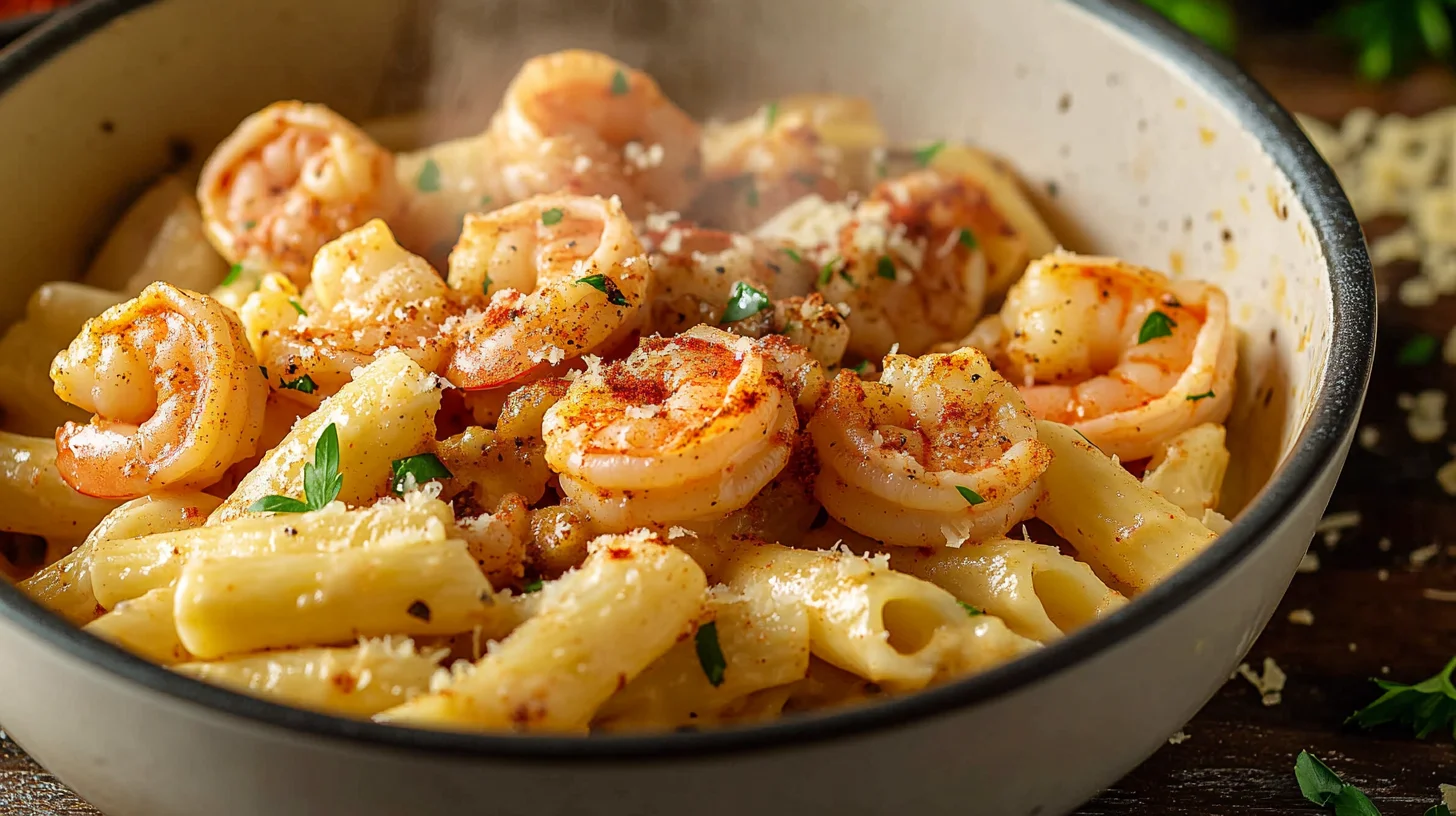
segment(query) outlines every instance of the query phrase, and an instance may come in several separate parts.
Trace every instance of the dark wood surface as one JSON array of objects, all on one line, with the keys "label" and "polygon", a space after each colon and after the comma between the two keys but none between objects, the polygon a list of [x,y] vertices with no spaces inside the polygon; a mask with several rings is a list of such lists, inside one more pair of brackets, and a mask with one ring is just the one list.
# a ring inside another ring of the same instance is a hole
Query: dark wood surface
[{"label": "dark wood surface", "polygon": [[[1372,450],[1354,449],[1330,510],[1359,510],[1361,526],[1345,532],[1333,548],[1314,543],[1323,566],[1317,573],[1297,575],[1278,613],[1247,658],[1255,665],[1272,656],[1289,676],[1281,705],[1265,707],[1253,686],[1241,678],[1230,681],[1186,727],[1187,741],[1169,746],[1080,811],[1082,815],[1221,816],[1225,814],[1294,814],[1319,812],[1301,798],[1292,771],[1297,752],[1309,749],[1366,792],[1386,816],[1419,815],[1438,801],[1437,784],[1456,784],[1456,746],[1448,733],[1420,742],[1395,727],[1366,733],[1342,725],[1346,716],[1378,695],[1371,676],[1414,683],[1440,669],[1456,652],[1456,604],[1426,598],[1422,590],[1456,590],[1456,516],[1456,504],[1433,479],[1436,468],[1451,459],[1450,438],[1422,445],[1409,439],[1396,394],[1440,387],[1456,393],[1456,369],[1437,361],[1415,369],[1395,366],[1395,349],[1421,331],[1443,339],[1456,318],[1456,303],[1447,298],[1427,309],[1409,310],[1391,298],[1381,301],[1380,352],[1362,423],[1379,428],[1382,441]],[[1426,70],[1400,83],[1377,89],[1352,82],[1343,63],[1296,40],[1257,42],[1247,57],[1256,75],[1290,107],[1334,119],[1356,105],[1413,113],[1456,102],[1456,78],[1441,69]],[[97,813],[32,762],[11,742],[0,738],[0,815],[17,816]],[[1412,566],[1408,553],[1431,544],[1441,545],[1441,552],[1422,567]],[[1410,269],[1380,270],[1382,295]],[[1313,626],[1290,623],[1289,611],[1311,610]]]}]

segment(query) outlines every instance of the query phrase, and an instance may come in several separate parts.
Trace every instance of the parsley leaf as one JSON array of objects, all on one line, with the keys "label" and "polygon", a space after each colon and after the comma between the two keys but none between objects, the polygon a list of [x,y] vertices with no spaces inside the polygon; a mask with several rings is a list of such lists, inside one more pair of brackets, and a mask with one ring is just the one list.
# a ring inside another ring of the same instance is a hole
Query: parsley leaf
[{"label": "parsley leaf", "polygon": [[251,230],[256,227],[258,221],[250,219],[244,222],[243,227],[246,230]]},{"label": "parsley leaf", "polygon": [[984,611],[974,606],[963,601],[958,601],[959,605],[965,610],[968,615],[974,617],[984,615]]},{"label": "parsley leaf", "polygon": [[236,282],[242,274],[243,268],[240,263],[233,263],[228,272],[222,280],[220,286],[228,286]]},{"label": "parsley leaf", "polygon": [[441,189],[440,184],[440,170],[437,163],[432,159],[426,159],[416,178],[416,187],[421,192],[430,193],[437,192]]},{"label": "parsley leaf", "polygon": [[1235,12],[1225,0],[1143,0],[1146,4],[1185,30],[1217,49],[1227,54],[1233,53],[1237,34]]},{"label": "parsley leaf", "polygon": [[280,388],[294,390],[307,394],[313,394],[317,389],[316,384],[307,373],[293,380],[284,380],[280,379]]},{"label": "parsley leaf", "polygon": [[835,257],[826,263],[821,268],[818,279],[818,283],[821,287],[827,285],[830,281],[834,273],[834,267],[842,261],[839,257]]},{"label": "parsley leaf", "polygon": [[306,311],[295,299],[289,299],[290,306],[301,316],[308,316]]},{"label": "parsley leaf", "polygon": [[767,131],[772,129],[777,118],[778,112],[778,105],[777,101],[770,101],[765,108],[765,130]]},{"label": "parsley leaf", "polygon": [[479,201],[479,206],[489,206],[493,200],[493,196],[486,194],[488,195],[482,195]]},{"label": "parsley leaf", "polygon": [[791,248],[784,248],[780,251],[796,263],[802,263],[802,256],[795,250]]},{"label": "parsley leaf", "polygon": [[1402,366],[1421,366],[1430,363],[1435,356],[1439,343],[1434,336],[1427,334],[1419,334],[1412,338],[1399,348],[1396,357],[1396,362]]},{"label": "parsley leaf", "polygon": [[1383,724],[1394,722],[1410,727],[1421,740],[1437,731],[1447,731],[1456,736],[1456,688],[1452,682],[1452,674],[1456,667],[1456,658],[1452,658],[1438,674],[1414,685],[1406,685],[1378,679],[1373,680],[1385,693],[1378,699],[1351,715],[1347,722],[1353,722],[1367,729]]},{"label": "parsley leaf", "polygon": [[541,217],[541,222],[543,225],[550,226],[558,224],[564,218],[564,211],[560,208],[551,208],[542,212]]},{"label": "parsley leaf", "polygon": [[629,302],[625,296],[611,279],[605,275],[599,273],[576,280],[575,284],[586,284],[606,294],[608,302],[613,305],[622,306],[628,306]]},{"label": "parsley leaf", "polygon": [[747,178],[747,188],[746,199],[748,206],[755,209],[759,207],[760,201],[755,179],[750,174]]},{"label": "parsley leaf", "polygon": [[957,484],[956,489],[965,500],[972,506],[978,505],[985,502],[985,499],[975,491],[969,488]]},{"label": "parsley leaf", "polygon": [[483,294],[489,295],[489,289],[492,284],[492,280],[488,274],[485,274],[482,286],[482,290]]},{"label": "parsley leaf", "polygon": [[544,580],[539,577],[523,585],[523,594],[530,594],[540,591],[544,585]]},{"label": "parsley leaf", "polygon": [[624,71],[618,69],[614,74],[611,81],[610,89],[612,94],[616,96],[626,95],[630,90],[629,80]]},{"label": "parsley leaf", "polygon": [[1215,392],[1212,389],[1200,394],[1186,396],[1185,399],[1188,401],[1196,402],[1206,398],[1211,398],[1216,396]]},{"label": "parsley leaf", "polygon": [[958,241],[961,246],[971,249],[975,249],[979,246],[978,241],[972,231],[962,227],[959,231]]},{"label": "parsley leaf", "polygon": [[726,669],[726,661],[722,652],[715,621],[700,626],[695,635],[695,646],[700,665],[710,684],[716,687],[723,683]]},{"label": "parsley leaf", "polygon": [[247,508],[249,512],[304,512],[321,509],[336,499],[342,487],[343,477],[338,471],[340,452],[336,423],[330,423],[320,435],[316,443],[314,462],[305,463],[303,470],[304,501],[285,496],[271,495],[260,498]]},{"label": "parsley leaf", "polygon": [[440,460],[435,453],[423,453],[391,461],[393,476],[391,483],[391,491],[396,495],[402,495],[411,480],[415,486],[420,486],[431,480],[452,478],[453,474]]},{"label": "parsley leaf", "polygon": [[945,141],[938,141],[923,147],[914,150],[914,158],[917,165],[921,167],[928,167],[935,157],[945,146]]},{"label": "parsley leaf", "polygon": [[1430,808],[1425,812],[1424,816],[1452,816],[1450,809],[1443,803]]},{"label": "parsley leaf", "polygon": [[770,297],[742,280],[735,282],[720,322],[724,324],[744,319],[771,307]]},{"label": "parsley leaf", "polygon": [[1154,310],[1148,314],[1140,329],[1138,336],[1138,344],[1143,344],[1155,339],[1171,336],[1171,329],[1178,325],[1162,311]]},{"label": "parsley leaf", "polygon": [[1296,760],[1295,771],[1296,780],[1302,793],[1307,800],[1322,807],[1334,806],[1336,816],[1380,816],[1379,812],[1364,793],[1353,786],[1344,783],[1336,773],[1321,761],[1306,751],[1301,751]]},{"label": "parsley leaf", "polygon": [[868,360],[862,360],[851,368],[857,375],[862,376],[870,371],[871,365]]},{"label": "parsley leaf", "polygon": [[877,263],[877,273],[879,277],[891,280],[896,280],[896,270],[893,260],[887,255],[881,255]]}]

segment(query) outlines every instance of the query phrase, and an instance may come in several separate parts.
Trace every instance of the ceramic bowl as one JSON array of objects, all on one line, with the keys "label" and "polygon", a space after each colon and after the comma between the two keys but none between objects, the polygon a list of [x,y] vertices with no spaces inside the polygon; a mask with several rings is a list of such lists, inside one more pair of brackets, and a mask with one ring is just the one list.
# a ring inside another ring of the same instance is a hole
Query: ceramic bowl
[{"label": "ceramic bowl", "polygon": [[606,50],[651,72],[696,114],[739,113],[776,94],[828,89],[869,96],[898,139],[963,138],[1010,158],[1066,244],[1217,282],[1229,293],[1241,335],[1238,401],[1229,424],[1233,462],[1222,508],[1237,522],[1195,562],[1115,615],[1025,659],[959,682],[873,706],[727,731],[577,739],[469,735],[397,729],[280,707],[176,676],[77,631],[0,583],[0,723],[45,766],[111,816],[353,813],[633,814],[854,813],[1062,814],[1148,757],[1224,683],[1277,606],[1325,506],[1351,440],[1371,361],[1375,312],[1372,277],[1359,227],[1334,178],[1287,114],[1237,69],[1132,3],[1112,0],[700,0],[483,0],[477,1],[103,0],[52,21],[0,55],[0,321],[13,319],[36,284],[77,273],[122,206],[158,173],[201,157],[246,114],[278,98],[323,101],[355,120],[428,108],[416,135],[429,139],[480,130],[513,70],[527,56],[572,45]]}]

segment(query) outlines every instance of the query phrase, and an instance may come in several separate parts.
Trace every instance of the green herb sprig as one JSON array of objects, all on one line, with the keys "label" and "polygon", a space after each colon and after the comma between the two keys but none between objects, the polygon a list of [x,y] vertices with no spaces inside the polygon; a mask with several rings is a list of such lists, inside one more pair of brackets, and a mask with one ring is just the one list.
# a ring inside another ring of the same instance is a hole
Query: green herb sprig
[{"label": "green herb sprig", "polygon": [[340,449],[336,424],[330,423],[320,435],[316,443],[314,462],[304,464],[303,475],[304,500],[278,495],[271,495],[260,498],[247,508],[249,512],[287,512],[300,513],[322,509],[336,499],[342,487],[343,477],[339,471]]},{"label": "green herb sprig", "polygon": [[1367,729],[1387,723],[1397,723],[1411,728],[1421,740],[1438,731],[1450,732],[1456,740],[1456,688],[1452,681],[1452,674],[1456,669],[1456,657],[1453,657],[1439,673],[1414,685],[1408,685],[1377,679],[1372,679],[1384,692],[1378,699],[1351,715],[1348,721]]},{"label": "green herb sprig", "polygon": [[1336,773],[1321,761],[1306,751],[1301,751],[1297,758],[1295,769],[1296,780],[1302,793],[1307,800],[1322,807],[1334,807],[1336,816],[1380,816],[1380,812],[1363,792],[1351,785],[1344,783]]},{"label": "green herb sprig", "polygon": [[719,323],[725,324],[738,321],[759,313],[771,307],[771,302],[767,294],[747,283],[742,280],[735,282],[730,294],[726,308]]},{"label": "green herb sprig", "polygon": [[726,671],[726,661],[719,640],[716,622],[712,621],[700,626],[695,635],[695,648],[701,667],[711,686],[718,687],[723,683]]},{"label": "green herb sprig", "polygon": [[392,461],[391,491],[396,495],[402,495],[411,482],[417,487],[432,480],[453,478],[452,473],[441,461],[435,453],[423,453]]}]

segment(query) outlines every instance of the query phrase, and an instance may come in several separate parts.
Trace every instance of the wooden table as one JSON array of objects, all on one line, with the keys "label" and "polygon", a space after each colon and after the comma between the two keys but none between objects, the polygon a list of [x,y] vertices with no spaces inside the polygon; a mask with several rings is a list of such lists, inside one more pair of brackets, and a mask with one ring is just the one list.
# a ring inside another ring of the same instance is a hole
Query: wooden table
[{"label": "wooden table", "polygon": [[[1378,695],[1371,676],[1415,683],[1440,669],[1456,652],[1456,604],[1424,598],[1422,589],[1456,590],[1456,531],[1456,504],[1432,478],[1436,468],[1451,458],[1445,443],[1419,445],[1408,437],[1395,395],[1434,387],[1456,392],[1456,369],[1439,362],[1413,369],[1394,365],[1395,349],[1420,331],[1443,338],[1456,319],[1456,301],[1447,299],[1428,309],[1409,310],[1391,298],[1381,303],[1379,356],[1362,423],[1380,428],[1381,442],[1371,450],[1355,448],[1332,501],[1331,511],[1358,510],[1364,521],[1330,548],[1315,542],[1322,566],[1318,572],[1297,575],[1278,613],[1247,658],[1253,665],[1273,656],[1289,676],[1281,705],[1266,708],[1253,686],[1241,678],[1230,681],[1186,728],[1187,740],[1167,747],[1079,812],[1085,816],[1134,813],[1143,816],[1222,816],[1226,814],[1293,814],[1318,812],[1301,798],[1292,771],[1297,752],[1309,749],[1366,792],[1387,816],[1418,815],[1437,802],[1437,783],[1456,784],[1456,747],[1448,734],[1421,743],[1394,727],[1366,733],[1343,726],[1346,716]],[[1375,90],[1352,82],[1343,61],[1301,41],[1264,40],[1253,44],[1246,57],[1255,74],[1290,107],[1333,119],[1358,105],[1415,113],[1456,102],[1456,77],[1440,69],[1424,71],[1396,85]],[[0,738],[0,815],[97,814],[27,758],[13,743]],[[1412,567],[1407,554],[1436,542],[1442,551],[1421,568]],[[1410,269],[1380,270],[1382,295]],[[1314,625],[1291,624],[1286,615],[1295,609],[1312,611]]]}]

